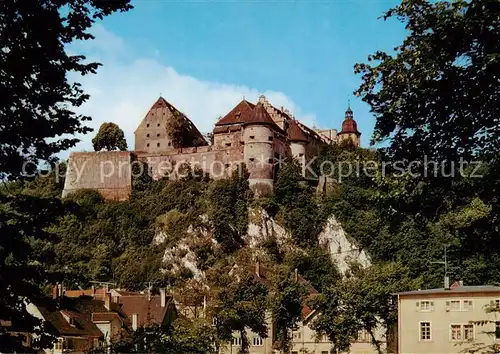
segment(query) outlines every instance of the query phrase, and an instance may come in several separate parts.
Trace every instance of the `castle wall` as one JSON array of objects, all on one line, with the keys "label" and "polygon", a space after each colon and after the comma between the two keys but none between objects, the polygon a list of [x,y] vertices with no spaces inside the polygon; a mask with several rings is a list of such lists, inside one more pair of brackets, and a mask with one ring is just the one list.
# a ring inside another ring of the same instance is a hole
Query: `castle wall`
[{"label": "castle wall", "polygon": [[62,196],[65,197],[76,190],[85,189],[96,189],[106,200],[114,200],[118,201],[127,200],[131,191],[131,173],[130,169],[131,159],[131,153],[119,151],[103,151],[99,152],[71,152],[68,162],[64,188]]},{"label": "castle wall", "polygon": [[209,146],[196,147],[179,149],[166,153],[156,154],[138,153],[137,156],[139,161],[146,162],[151,170],[154,179],[159,179],[163,177],[167,177],[173,179],[177,178],[185,173],[184,166],[189,165],[193,171],[200,169],[211,176],[214,179],[227,178],[243,160],[243,147],[216,150]]},{"label": "castle wall", "polygon": [[214,149],[228,149],[232,148],[233,149],[238,148],[243,145],[242,142],[242,126],[229,126],[227,127],[217,127],[214,133]]},{"label": "castle wall", "polygon": [[306,160],[306,147],[304,143],[300,142],[293,142],[290,144],[292,157],[298,160],[302,167],[302,174],[304,177],[304,168]]}]

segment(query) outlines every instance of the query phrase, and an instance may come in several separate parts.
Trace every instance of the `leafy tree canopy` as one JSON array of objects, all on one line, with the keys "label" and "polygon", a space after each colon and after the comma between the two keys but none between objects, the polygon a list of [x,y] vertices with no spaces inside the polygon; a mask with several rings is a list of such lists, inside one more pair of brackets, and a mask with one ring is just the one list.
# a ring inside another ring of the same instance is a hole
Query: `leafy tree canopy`
[{"label": "leafy tree canopy", "polygon": [[91,131],[83,123],[91,118],[75,113],[71,107],[80,107],[90,96],[82,91],[81,84],[68,82],[68,73],[73,72],[83,75],[94,73],[100,64],[94,62],[88,63],[82,55],[67,54],[65,46],[76,40],[89,40],[94,38],[88,31],[94,22],[117,11],[128,11],[131,7],[129,0],[107,1],[81,0],[77,1],[38,0],[28,1],[5,0],[0,3],[0,45],[3,49],[0,53],[0,92],[5,103],[0,108],[0,180],[8,176],[13,179],[25,172],[30,173],[35,171],[39,161],[53,160],[55,154],[74,146],[79,140],[72,135]]},{"label": "leafy tree canopy", "polygon": [[100,151],[104,149],[108,151],[117,150],[126,151],[128,147],[125,139],[123,130],[120,129],[119,126],[112,122],[108,122],[101,125],[97,134],[92,140],[93,147],[95,151]]},{"label": "leafy tree canopy", "polygon": [[467,160],[473,157],[496,157],[500,147],[500,93],[498,89],[500,85],[500,3],[496,0],[447,1],[405,0],[385,14],[384,19],[395,17],[405,24],[408,35],[402,44],[396,47],[394,55],[379,51],[369,57],[370,64],[356,64],[356,72],[362,74],[362,84],[357,92],[369,106],[377,119],[372,143],[388,141],[389,145],[386,151],[394,161],[404,159],[422,161],[425,155],[430,160],[447,160],[456,161],[461,157]]}]

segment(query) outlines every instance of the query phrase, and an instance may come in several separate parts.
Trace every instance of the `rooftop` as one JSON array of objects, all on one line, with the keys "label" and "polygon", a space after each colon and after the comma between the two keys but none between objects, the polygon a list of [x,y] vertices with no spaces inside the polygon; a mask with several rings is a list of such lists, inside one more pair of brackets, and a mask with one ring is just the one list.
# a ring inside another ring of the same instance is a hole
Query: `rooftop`
[{"label": "rooftop", "polygon": [[409,291],[397,293],[394,295],[411,295],[442,294],[446,294],[469,293],[479,293],[490,292],[494,293],[496,292],[500,293],[500,286],[484,285],[482,286],[461,286],[453,287],[453,286],[448,289],[442,288]]}]

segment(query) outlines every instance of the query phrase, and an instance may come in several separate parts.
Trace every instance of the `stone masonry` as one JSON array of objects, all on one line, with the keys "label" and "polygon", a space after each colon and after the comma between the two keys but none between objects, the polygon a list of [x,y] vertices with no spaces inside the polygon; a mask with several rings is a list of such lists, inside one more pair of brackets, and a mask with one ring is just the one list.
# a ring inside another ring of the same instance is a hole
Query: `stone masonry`
[{"label": "stone masonry", "polygon": [[[244,162],[250,174],[249,180],[251,188],[258,194],[264,194],[272,191],[274,178],[278,168],[277,162],[288,157],[296,158],[304,167],[317,154],[320,144],[335,144],[349,138],[359,147],[361,134],[357,129],[352,110],[348,108],[341,130],[310,128],[300,122],[287,110],[283,108],[279,109],[271,105],[265,96],[261,96],[256,104],[243,100],[216,123],[209,142],[203,136],[189,118],[161,97],[152,106],[135,131],[135,149],[130,152],[113,151],[89,152],[72,152],[69,158],[63,197],[74,191],[82,189],[96,189],[108,200],[126,200],[129,196],[132,184],[132,165],[137,161],[146,163],[155,179],[164,177],[177,178],[185,171],[184,166],[203,171],[215,179],[226,178],[236,171],[237,166]],[[168,132],[167,124],[174,116],[183,120],[187,137],[184,146],[178,146]],[[304,177],[308,177],[305,170]]]}]

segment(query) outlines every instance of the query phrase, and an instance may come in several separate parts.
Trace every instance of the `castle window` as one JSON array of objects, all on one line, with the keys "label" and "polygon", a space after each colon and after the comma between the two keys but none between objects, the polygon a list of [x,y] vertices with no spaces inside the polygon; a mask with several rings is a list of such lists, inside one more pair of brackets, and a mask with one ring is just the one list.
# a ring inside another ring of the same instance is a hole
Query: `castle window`
[{"label": "castle window", "polygon": [[256,137],[254,136],[249,136],[250,139],[254,139]]},{"label": "castle window", "polygon": [[271,136],[269,136],[268,139],[269,141],[273,141],[273,137]]},{"label": "castle window", "polygon": [[252,162],[256,159],[254,158],[249,158],[249,161]]},{"label": "castle window", "polygon": [[273,163],[273,159],[268,159],[268,163],[272,164]]},{"label": "castle window", "polygon": [[171,142],[168,142],[168,146],[171,146]]},{"label": "castle window", "polygon": [[160,147],[160,143],[157,143],[157,147]]},{"label": "castle window", "polygon": [[149,147],[150,145],[148,142],[146,146]]},{"label": "castle window", "polygon": [[225,167],[228,168],[230,167],[230,164],[225,164]]},{"label": "castle window", "polygon": [[160,127],[160,123],[158,123],[157,126]]},{"label": "castle window", "polygon": [[145,126],[149,127],[151,125],[149,123]]},{"label": "castle window", "polygon": [[157,136],[158,137],[161,135],[158,133]]},{"label": "castle window", "polygon": [[303,157],[305,155],[303,153],[299,153],[299,157]]},{"label": "castle window", "polygon": [[231,143],[226,143],[225,145],[228,147],[232,146],[231,145]]},{"label": "castle window", "polygon": [[150,137],[150,134],[149,133],[145,136]]}]

